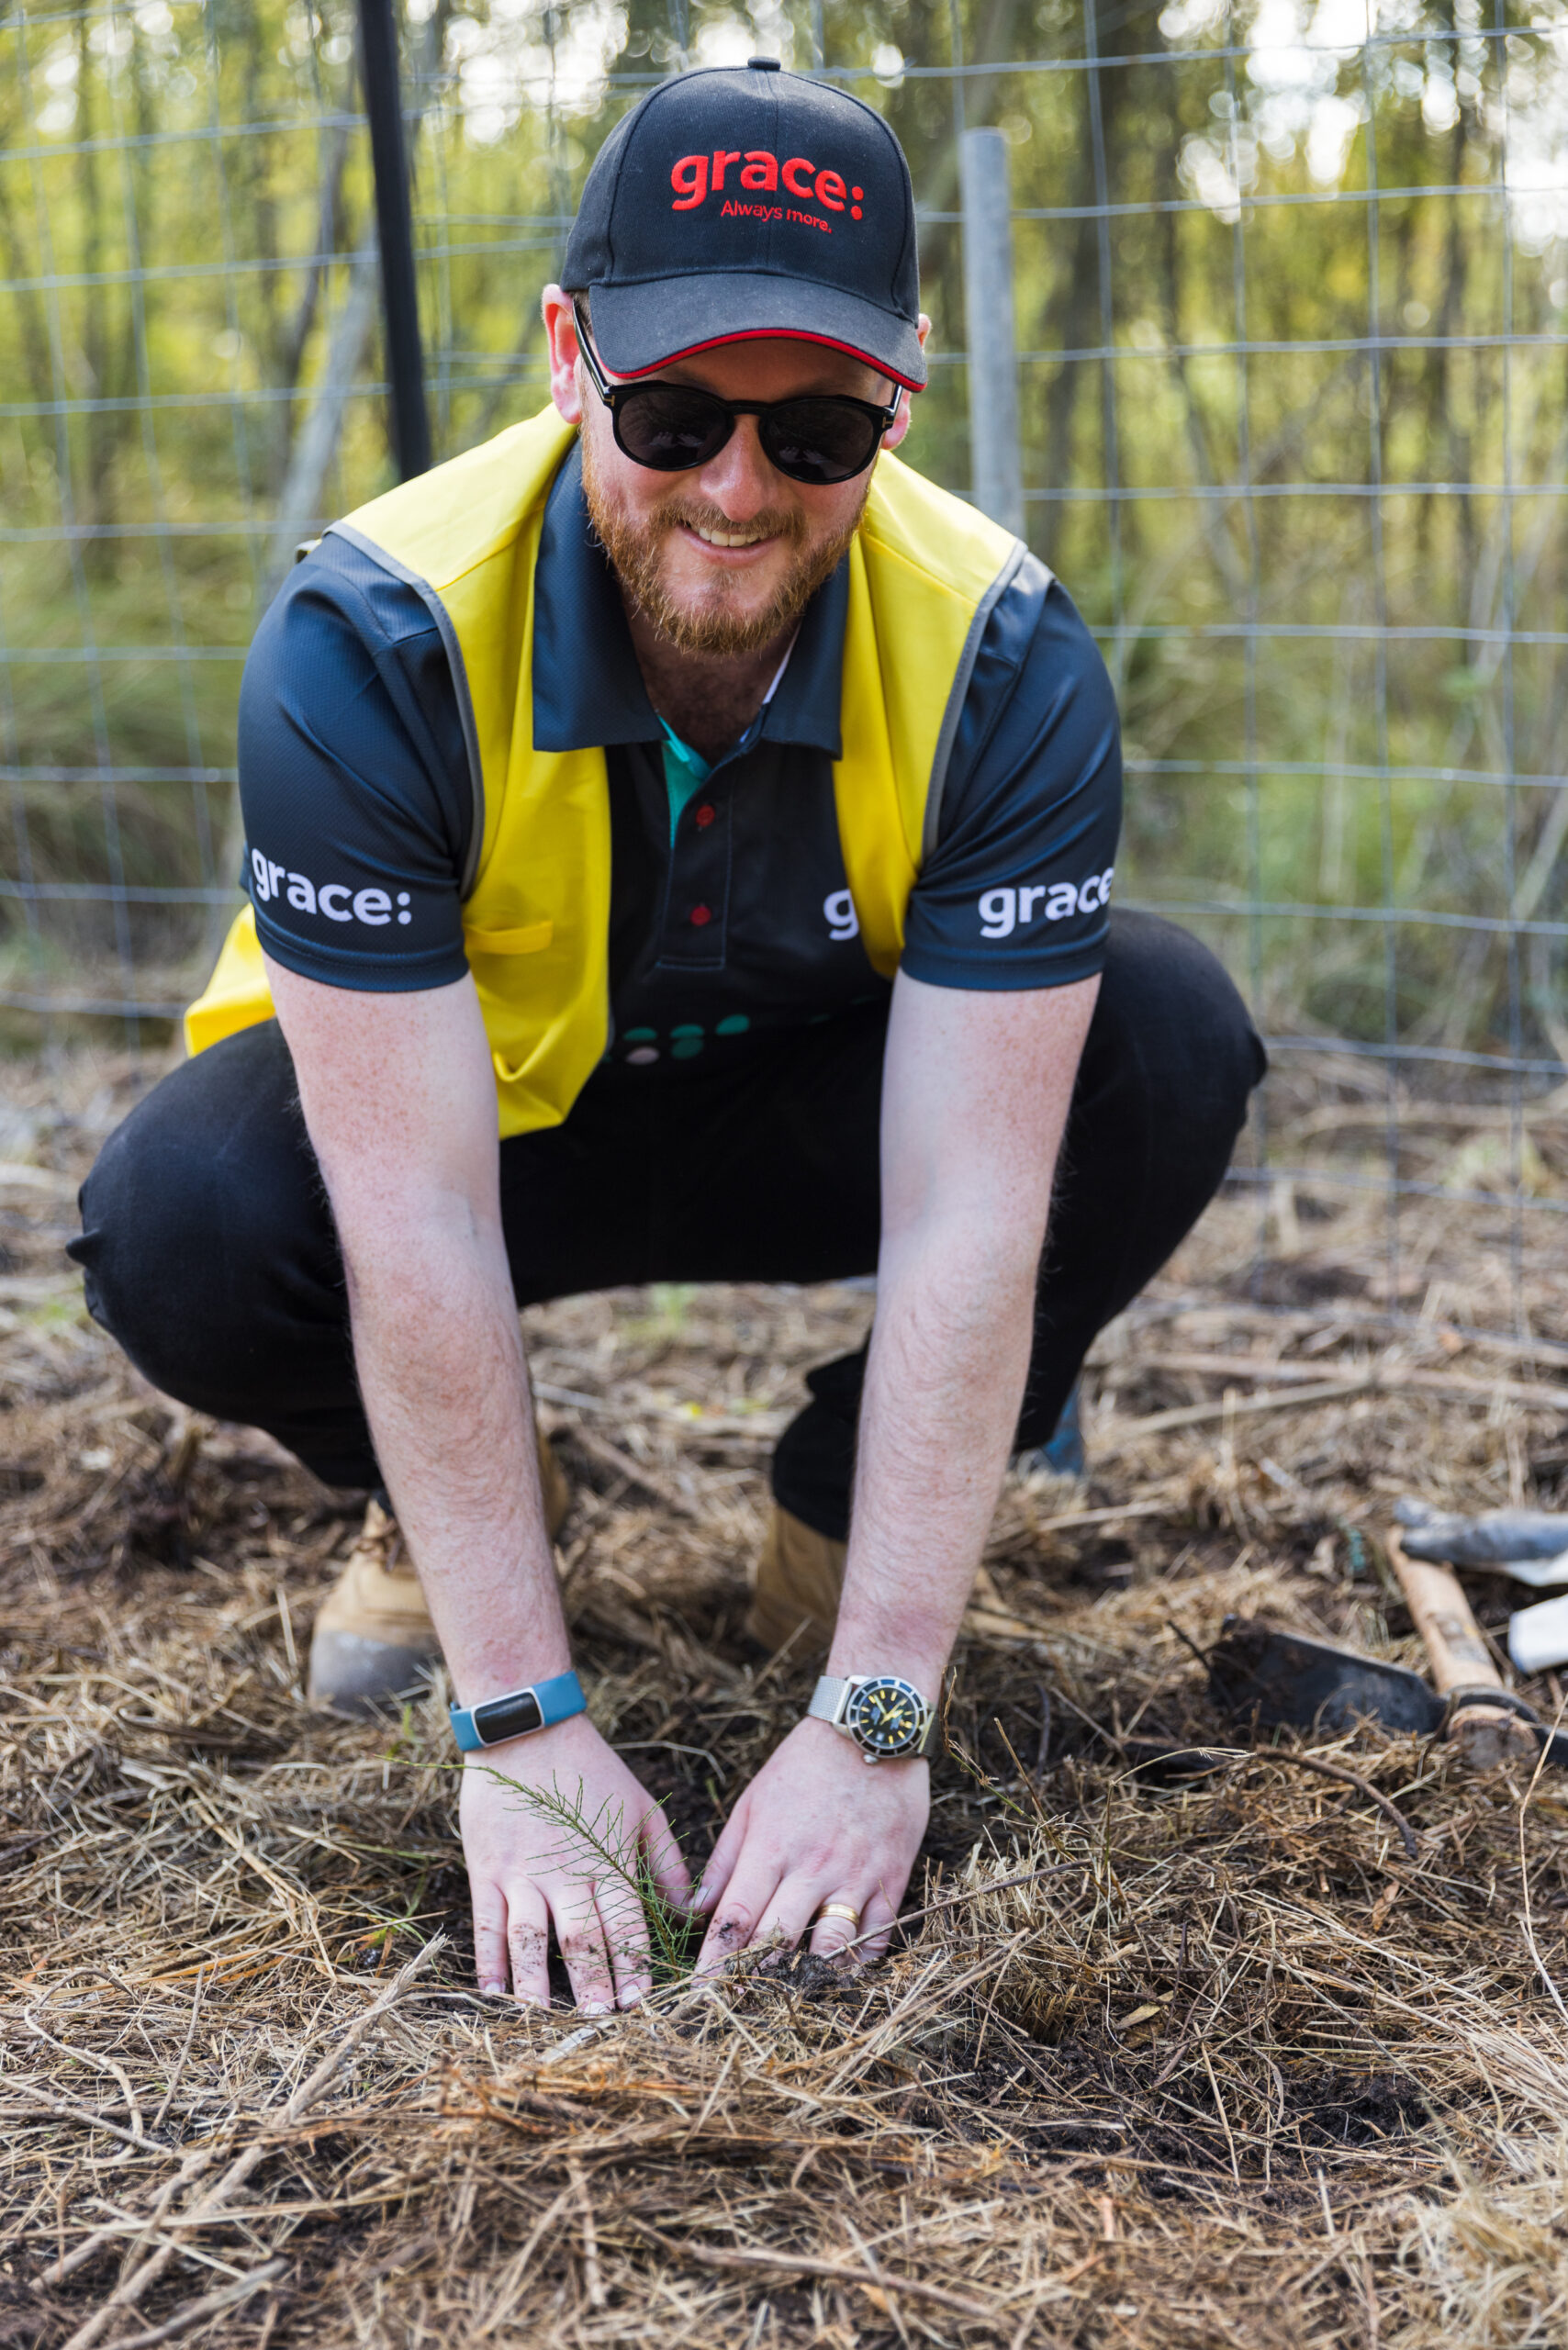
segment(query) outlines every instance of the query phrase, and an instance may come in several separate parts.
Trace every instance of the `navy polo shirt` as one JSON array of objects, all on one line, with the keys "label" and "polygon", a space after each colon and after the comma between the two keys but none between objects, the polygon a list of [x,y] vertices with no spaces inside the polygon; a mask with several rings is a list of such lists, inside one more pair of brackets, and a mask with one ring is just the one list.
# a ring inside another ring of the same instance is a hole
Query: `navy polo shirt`
[{"label": "navy polo shirt", "polygon": [[[656,1076],[888,996],[860,942],[839,842],[831,768],[838,754],[847,564],[812,599],[777,688],[745,734],[685,799],[666,788],[664,736],[643,682],[613,573],[590,528],[576,452],[550,491],[534,580],[533,726],[537,749],[605,748],[611,818],[610,1059]],[[263,946],[282,966],[330,985],[380,992],[442,987],[465,976],[462,898],[476,847],[467,747],[447,653],[428,605],[363,543],[332,532],[292,574],[261,623],[245,668],[240,708],[240,778],[247,842],[244,875]],[[1115,706],[1102,658],[1067,594],[1036,560],[1026,557],[988,616],[954,740],[936,835],[908,904],[902,968],[930,984],[997,990],[1061,986],[1101,969],[1120,811],[1121,767]]]}]

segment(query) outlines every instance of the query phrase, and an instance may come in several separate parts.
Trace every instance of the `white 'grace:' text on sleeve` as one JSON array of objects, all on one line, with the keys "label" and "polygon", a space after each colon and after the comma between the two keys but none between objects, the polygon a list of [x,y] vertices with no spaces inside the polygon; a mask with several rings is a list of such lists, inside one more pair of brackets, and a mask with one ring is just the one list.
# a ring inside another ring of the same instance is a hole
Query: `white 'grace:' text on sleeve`
[{"label": "white 'grace:' text on sleeve", "polygon": [[1010,935],[1019,924],[1030,924],[1035,919],[1041,901],[1045,901],[1040,918],[1052,923],[1097,911],[1108,903],[1114,869],[1113,866],[1076,885],[1068,881],[1048,885],[999,886],[982,892],[978,901],[981,937],[997,940]]},{"label": "white 'grace:' text on sleeve", "polygon": [[355,923],[377,929],[393,922],[408,925],[411,921],[409,891],[400,890],[395,896],[375,886],[355,890],[341,883],[318,884],[300,872],[292,871],[252,848],[251,861],[256,902],[269,905],[282,891],[289,906],[298,912],[324,917],[334,923]]}]

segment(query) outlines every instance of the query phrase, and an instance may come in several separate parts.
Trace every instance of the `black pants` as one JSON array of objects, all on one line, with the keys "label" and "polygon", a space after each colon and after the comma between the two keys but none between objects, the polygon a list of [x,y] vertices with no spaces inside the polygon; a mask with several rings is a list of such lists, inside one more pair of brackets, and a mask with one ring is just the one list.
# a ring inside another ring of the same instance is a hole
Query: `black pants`
[{"label": "black pants", "polygon": [[[381,1482],[355,1380],[339,1247],[280,1029],[269,1022],[213,1046],[164,1079],[110,1137],[82,1191],[84,1231],[71,1251],[85,1266],[88,1308],[155,1385],[205,1413],[267,1429],[329,1483],[370,1486]],[[650,1083],[644,1072],[609,1066],[595,1073],[563,1125],[503,1142],[500,1186],[506,1246],[519,1304],[647,1281],[813,1281],[874,1271],[879,1229],[879,1114],[885,1023],[878,1008],[765,1046],[743,1074],[683,1071]],[[1025,1449],[1047,1441],[1092,1339],[1164,1262],[1218,1188],[1265,1058],[1239,999],[1217,961],[1182,931],[1151,917],[1114,912],[1108,961],[1073,1100],[1037,1301],[1033,1361],[1016,1441]],[[865,1349],[811,1374],[812,1399],[778,1443],[773,1488],[782,1505],[825,1534],[846,1534]]]}]

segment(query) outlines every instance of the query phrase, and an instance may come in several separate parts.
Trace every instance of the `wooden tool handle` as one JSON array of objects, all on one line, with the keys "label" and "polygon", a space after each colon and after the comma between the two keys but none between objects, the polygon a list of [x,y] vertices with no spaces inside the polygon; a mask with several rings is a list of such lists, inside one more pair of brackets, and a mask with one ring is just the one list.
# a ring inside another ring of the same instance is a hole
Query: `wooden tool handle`
[{"label": "wooden tool handle", "polygon": [[[1505,1684],[1455,1574],[1445,1566],[1407,1557],[1397,1529],[1390,1529],[1386,1543],[1389,1559],[1427,1652],[1432,1681],[1439,1695],[1446,1697],[1455,1690],[1491,1687],[1503,1691]],[[1471,1705],[1454,1716],[1450,1734],[1463,1744],[1471,1760],[1478,1766],[1536,1750],[1529,1726],[1506,1708]]]},{"label": "wooden tool handle", "polygon": [[1388,1556],[1428,1654],[1432,1681],[1439,1694],[1447,1696],[1454,1688],[1484,1685],[1505,1686],[1457,1578],[1449,1567],[1407,1557],[1397,1531],[1391,1531],[1387,1540]]}]

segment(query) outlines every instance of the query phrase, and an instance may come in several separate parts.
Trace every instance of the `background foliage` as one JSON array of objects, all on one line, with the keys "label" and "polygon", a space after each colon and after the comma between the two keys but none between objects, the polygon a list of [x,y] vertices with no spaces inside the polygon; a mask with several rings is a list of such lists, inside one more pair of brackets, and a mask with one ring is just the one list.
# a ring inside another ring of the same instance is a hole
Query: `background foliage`
[{"label": "background foliage", "polygon": [[[1122,694],[1133,785],[1121,893],[1186,912],[1221,946],[1277,1035],[1343,1039],[1438,1083],[1457,1052],[1555,1074],[1562,1049],[1560,883],[1568,823],[1563,488],[1568,446],[1568,8],[1544,0],[1386,0],[1369,24],[1359,0],[877,0],[801,7],[599,0],[540,8],[511,0],[412,0],[404,39],[437,453],[454,453],[543,402],[537,305],[588,160],[617,115],[670,65],[770,52],[839,73],[893,121],[913,163],[938,361],[911,447],[916,464],[961,488],[969,469],[955,131],[994,121],[1010,139],[1030,535],[1100,630]],[[0,834],[5,993],[21,1034],[66,1007],[174,1004],[233,904],[232,720],[241,655],[296,537],[390,480],[376,332],[369,173],[348,0],[116,0],[108,6],[12,9],[0,26],[0,752],[9,799]]]}]

